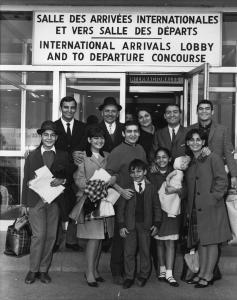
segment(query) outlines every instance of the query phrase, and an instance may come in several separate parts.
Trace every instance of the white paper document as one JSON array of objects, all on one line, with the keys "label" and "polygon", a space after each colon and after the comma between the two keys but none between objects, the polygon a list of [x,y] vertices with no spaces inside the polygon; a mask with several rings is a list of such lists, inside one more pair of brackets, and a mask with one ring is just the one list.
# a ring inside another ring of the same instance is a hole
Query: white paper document
[{"label": "white paper document", "polygon": [[108,194],[106,198],[106,202],[107,201],[113,204],[114,205],[119,198],[120,197],[120,193],[116,191],[116,190],[112,188],[108,188]]},{"label": "white paper document", "polygon": [[100,170],[95,170],[94,174],[93,175],[90,179],[91,180],[101,180],[105,182],[106,183],[110,180],[111,176],[107,171],[102,168],[98,169]]},{"label": "white paper document", "polygon": [[32,179],[29,183],[29,187],[33,190],[41,197],[44,202],[50,203],[62,193],[65,188],[64,186],[60,185],[56,187],[53,187],[49,184],[51,183],[53,179],[53,175],[50,171],[47,166],[44,166],[35,171],[36,175],[36,178]]}]

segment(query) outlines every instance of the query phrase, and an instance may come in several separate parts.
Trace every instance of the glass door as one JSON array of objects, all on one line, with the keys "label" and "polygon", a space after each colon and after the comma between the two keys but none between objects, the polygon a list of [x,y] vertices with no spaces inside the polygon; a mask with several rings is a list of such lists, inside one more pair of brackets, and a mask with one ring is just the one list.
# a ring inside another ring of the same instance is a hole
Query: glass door
[{"label": "glass door", "polygon": [[125,117],[125,107],[126,85],[126,77],[125,73],[61,73],[60,81],[61,89],[61,98],[65,96],[73,96],[78,104],[78,108],[76,118],[86,123],[89,116],[94,116],[98,118],[99,122],[101,118],[100,113],[98,108],[103,102],[106,97],[114,97],[116,100],[123,108],[120,113],[120,121],[124,123]]},{"label": "glass door", "polygon": [[209,99],[209,65],[210,64],[206,63],[200,66],[193,69],[185,74],[184,87],[183,109],[184,113],[184,126],[189,126],[187,125],[193,124],[197,122],[196,108],[199,101],[203,99]]}]

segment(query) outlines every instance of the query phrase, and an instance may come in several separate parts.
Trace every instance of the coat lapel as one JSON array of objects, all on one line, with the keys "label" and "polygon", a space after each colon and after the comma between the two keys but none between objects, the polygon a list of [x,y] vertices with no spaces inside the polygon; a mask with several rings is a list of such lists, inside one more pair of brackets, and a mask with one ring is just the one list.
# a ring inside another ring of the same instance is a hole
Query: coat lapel
[{"label": "coat lapel", "polygon": [[213,123],[212,123],[209,134],[208,139],[208,145],[211,140],[213,138],[216,127],[217,126]]},{"label": "coat lapel", "polygon": [[164,129],[164,133],[163,131],[164,135],[163,138],[166,144],[167,144],[166,148],[169,149],[171,149],[171,138],[169,132],[168,126],[167,125]]}]

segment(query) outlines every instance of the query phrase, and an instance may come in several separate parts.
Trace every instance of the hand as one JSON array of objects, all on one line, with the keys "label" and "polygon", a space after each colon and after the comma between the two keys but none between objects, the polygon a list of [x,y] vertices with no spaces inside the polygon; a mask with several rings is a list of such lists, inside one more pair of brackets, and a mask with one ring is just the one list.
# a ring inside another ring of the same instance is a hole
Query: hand
[{"label": "hand", "polygon": [[105,184],[108,186],[113,186],[115,184],[116,180],[116,176],[111,176],[110,180]]},{"label": "hand", "polygon": [[23,215],[27,215],[29,211],[29,208],[28,207],[22,206],[21,209],[21,213],[22,217]]},{"label": "hand", "polygon": [[231,177],[231,188],[237,189],[237,177]]},{"label": "hand", "polygon": [[126,229],[128,228],[124,228],[120,229],[120,236],[124,238],[126,238],[126,237],[129,233],[130,232]]},{"label": "hand", "polygon": [[84,151],[74,151],[72,155],[73,157],[74,163],[78,165],[79,164],[83,163],[85,156],[86,156]]},{"label": "hand", "polygon": [[151,236],[153,236],[157,235],[158,231],[157,227],[153,225],[150,229],[151,231]]},{"label": "hand", "polygon": [[207,147],[203,147],[201,151],[201,156],[204,157],[209,156],[211,152],[211,150]]},{"label": "hand", "polygon": [[159,169],[157,165],[153,162],[150,167],[150,173],[155,173],[159,171]]},{"label": "hand", "polygon": [[53,181],[52,180],[50,184],[53,188],[54,187],[61,185],[65,182],[65,179],[58,178],[54,178]]},{"label": "hand", "polygon": [[165,189],[165,193],[168,194],[172,194],[180,192],[179,191],[179,189],[177,189],[169,185],[166,185]]},{"label": "hand", "polygon": [[132,189],[128,189],[130,188],[126,189],[122,189],[121,192],[121,196],[127,200],[131,199],[132,198],[134,194],[134,190]]}]

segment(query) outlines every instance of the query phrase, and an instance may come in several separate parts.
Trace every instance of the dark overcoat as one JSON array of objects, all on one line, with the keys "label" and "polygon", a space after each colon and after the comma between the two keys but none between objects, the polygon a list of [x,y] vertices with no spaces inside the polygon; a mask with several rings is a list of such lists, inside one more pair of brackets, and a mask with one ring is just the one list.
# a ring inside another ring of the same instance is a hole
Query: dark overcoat
[{"label": "dark overcoat", "polygon": [[185,174],[188,197],[187,198],[187,212],[190,217],[194,202],[195,201],[197,216],[197,230],[201,245],[217,244],[232,239],[224,200],[224,194],[226,193],[228,184],[227,177],[222,159],[216,153],[212,153],[204,159],[197,159],[193,158]]}]

